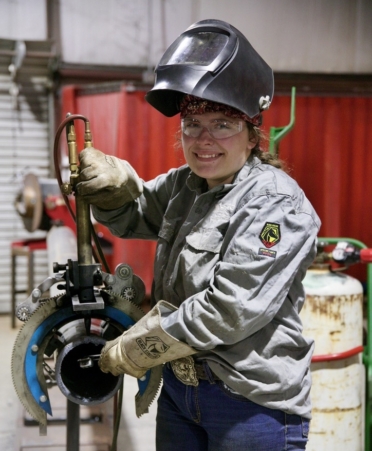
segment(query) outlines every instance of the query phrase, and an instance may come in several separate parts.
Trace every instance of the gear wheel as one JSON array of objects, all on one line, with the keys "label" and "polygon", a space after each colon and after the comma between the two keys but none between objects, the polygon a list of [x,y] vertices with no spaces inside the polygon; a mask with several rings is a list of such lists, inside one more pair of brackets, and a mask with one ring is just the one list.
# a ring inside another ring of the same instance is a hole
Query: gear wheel
[{"label": "gear wheel", "polygon": [[136,297],[137,294],[135,289],[132,287],[125,287],[121,292],[121,296],[125,298],[125,299],[129,301],[133,301]]},{"label": "gear wheel", "polygon": [[25,322],[31,316],[31,312],[28,306],[22,306],[18,308],[17,307],[16,314],[17,317],[20,321]]}]

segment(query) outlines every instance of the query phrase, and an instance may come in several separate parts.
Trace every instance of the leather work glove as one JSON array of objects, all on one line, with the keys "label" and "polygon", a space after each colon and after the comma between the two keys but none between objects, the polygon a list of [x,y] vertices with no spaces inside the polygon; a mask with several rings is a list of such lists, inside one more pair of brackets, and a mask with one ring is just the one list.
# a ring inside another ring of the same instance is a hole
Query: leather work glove
[{"label": "leather work glove", "polygon": [[139,379],[146,373],[148,369],[173,360],[191,355],[198,352],[191,347],[168,334],[161,326],[161,312],[177,310],[174,306],[165,301],[160,301],[159,303],[128,330],[114,340],[106,343],[102,350],[98,365],[104,373],[110,372],[115,376],[122,374],[128,374]]},{"label": "leather work glove", "polygon": [[108,155],[92,147],[84,149],[79,155],[80,167],[79,183],[77,185],[77,191],[88,203],[105,210],[117,209],[126,203],[132,201],[141,195],[143,190],[142,183],[135,171],[129,163],[116,157]]}]

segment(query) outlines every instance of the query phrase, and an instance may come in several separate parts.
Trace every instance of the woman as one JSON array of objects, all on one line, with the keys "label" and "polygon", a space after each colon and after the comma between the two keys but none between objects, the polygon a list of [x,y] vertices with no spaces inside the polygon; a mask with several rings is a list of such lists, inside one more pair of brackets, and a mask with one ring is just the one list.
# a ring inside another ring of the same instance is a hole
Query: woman
[{"label": "woman", "polygon": [[102,370],[116,374],[125,373],[139,378],[151,367],[164,363],[164,383],[158,402],[157,427],[157,451],[186,450],[200,451],[295,450],[305,449],[311,416],[310,393],[311,378],[309,369],[314,341],[303,338],[299,313],[305,299],[301,280],[315,255],[315,240],[320,225],[318,217],[296,182],[279,168],[279,162],[260,150],[260,131],[261,113],[270,104],[273,89],[272,72],[238,30],[224,22],[212,20],[199,22],[185,31],[165,53],[158,66],[155,86],[147,95],[147,101],[168,116],[180,113],[183,151],[187,164],[147,182],[141,181],[128,163],[106,156],[94,148],[82,151],[79,191],[92,205],[96,219],[110,228],[112,233],[123,238],[157,239],[158,243],[154,268],[153,309],[119,338],[106,344],[99,363]]}]

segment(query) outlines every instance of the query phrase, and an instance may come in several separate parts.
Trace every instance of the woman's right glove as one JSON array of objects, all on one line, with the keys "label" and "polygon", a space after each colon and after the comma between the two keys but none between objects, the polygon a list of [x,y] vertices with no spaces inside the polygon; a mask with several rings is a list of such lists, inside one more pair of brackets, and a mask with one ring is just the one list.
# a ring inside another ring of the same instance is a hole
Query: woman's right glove
[{"label": "woman's right glove", "polygon": [[102,349],[98,365],[104,373],[110,372],[116,376],[120,374],[127,374],[140,379],[149,369],[164,363],[189,356],[196,353],[197,351],[184,342],[182,342],[168,334],[161,326],[161,320],[162,314],[172,312],[176,310],[174,306],[165,301],[160,301],[144,316],[128,330],[113,341],[108,341]]},{"label": "woman's right glove", "polygon": [[77,185],[77,191],[88,203],[105,210],[110,210],[118,208],[122,206],[126,203],[132,201],[141,195],[143,190],[142,182],[135,171],[128,162],[113,156],[107,155],[96,149],[91,147],[85,149],[79,154],[80,168],[79,182]]}]

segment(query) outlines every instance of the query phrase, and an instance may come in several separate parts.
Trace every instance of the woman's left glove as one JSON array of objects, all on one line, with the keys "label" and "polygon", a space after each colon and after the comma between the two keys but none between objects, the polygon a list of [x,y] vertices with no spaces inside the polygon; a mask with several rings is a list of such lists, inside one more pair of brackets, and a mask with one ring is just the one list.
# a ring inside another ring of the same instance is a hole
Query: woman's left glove
[{"label": "woman's left glove", "polygon": [[110,372],[115,376],[122,374],[127,374],[140,379],[150,368],[179,358],[188,356],[198,352],[191,347],[168,334],[161,326],[161,315],[162,311],[176,311],[175,307],[165,301],[160,301],[152,310],[143,317],[128,330],[114,340],[107,342],[103,349],[98,363],[102,371],[106,373]]}]

